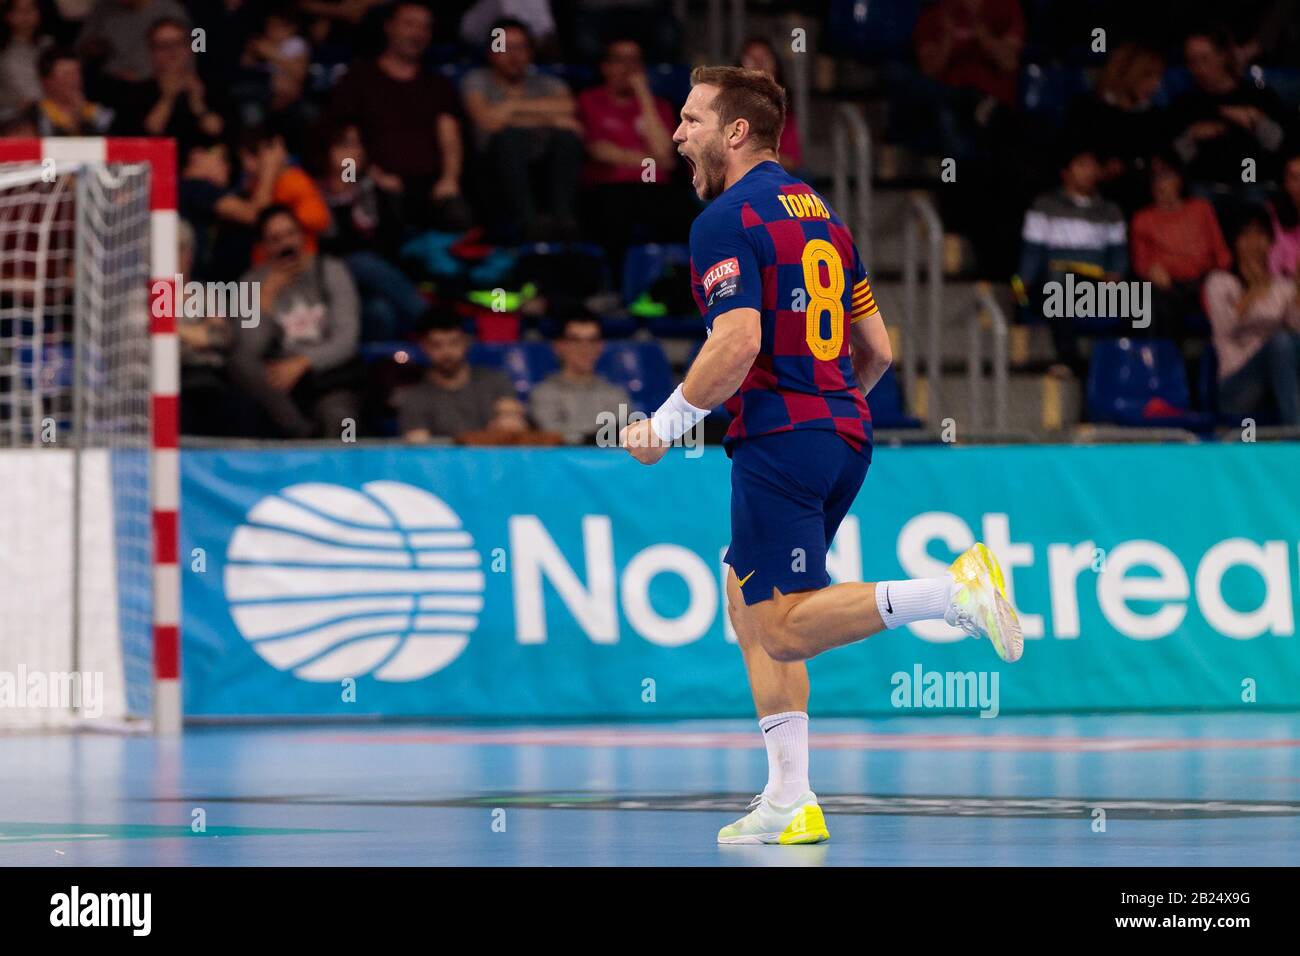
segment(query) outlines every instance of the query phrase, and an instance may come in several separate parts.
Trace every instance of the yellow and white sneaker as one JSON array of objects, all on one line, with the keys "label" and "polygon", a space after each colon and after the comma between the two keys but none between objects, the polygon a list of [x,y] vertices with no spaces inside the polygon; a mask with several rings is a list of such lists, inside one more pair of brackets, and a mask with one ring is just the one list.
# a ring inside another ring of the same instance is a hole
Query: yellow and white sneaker
[{"label": "yellow and white sneaker", "polygon": [[945,622],[977,637],[988,637],[998,655],[1004,662],[1016,662],[1023,655],[1023,633],[1017,614],[1006,593],[1005,580],[997,559],[985,545],[977,542],[954,561],[949,570],[958,584],[945,616]]},{"label": "yellow and white sneaker", "polygon": [[824,816],[814,793],[807,791],[786,808],[771,803],[765,794],[758,794],[749,805],[750,813],[719,831],[717,839],[719,844],[747,845],[766,844],[793,845],[822,843],[830,839]]}]

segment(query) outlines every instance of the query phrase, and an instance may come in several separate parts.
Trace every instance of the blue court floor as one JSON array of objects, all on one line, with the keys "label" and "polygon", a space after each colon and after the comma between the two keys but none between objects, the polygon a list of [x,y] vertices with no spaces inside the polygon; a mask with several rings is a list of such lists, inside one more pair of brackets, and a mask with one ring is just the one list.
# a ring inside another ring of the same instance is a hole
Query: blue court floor
[{"label": "blue court floor", "polygon": [[93,734],[0,736],[0,865],[796,865],[1294,865],[1300,862],[1300,714],[900,718],[868,720],[812,720],[811,780],[828,814],[832,842],[820,847],[718,847],[716,828],[738,816],[766,778],[765,751],[754,721],[573,726],[386,725],[192,729],[177,740]]}]

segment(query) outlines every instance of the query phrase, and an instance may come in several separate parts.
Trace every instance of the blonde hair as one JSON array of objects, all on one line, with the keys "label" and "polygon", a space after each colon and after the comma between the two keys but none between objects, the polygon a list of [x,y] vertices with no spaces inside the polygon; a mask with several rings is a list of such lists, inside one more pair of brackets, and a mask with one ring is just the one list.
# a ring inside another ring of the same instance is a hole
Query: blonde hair
[{"label": "blonde hair", "polygon": [[1098,77],[1095,88],[1097,96],[1129,109],[1140,105],[1139,89],[1142,79],[1152,74],[1163,75],[1165,62],[1162,56],[1154,50],[1136,43],[1120,45],[1110,56]]}]

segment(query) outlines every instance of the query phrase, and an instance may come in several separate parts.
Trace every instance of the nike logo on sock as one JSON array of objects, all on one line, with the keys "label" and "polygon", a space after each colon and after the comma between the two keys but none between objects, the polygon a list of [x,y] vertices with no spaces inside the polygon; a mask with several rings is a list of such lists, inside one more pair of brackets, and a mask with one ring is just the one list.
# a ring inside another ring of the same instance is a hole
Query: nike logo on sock
[{"label": "nike logo on sock", "polygon": [[894,613],[893,610],[889,595],[889,589],[886,585],[886,611],[891,614]]},{"label": "nike logo on sock", "polygon": [[788,723],[789,719],[781,721],[777,724],[770,727],[764,728],[764,734],[768,733],[771,730],[783,725],[784,723]]}]

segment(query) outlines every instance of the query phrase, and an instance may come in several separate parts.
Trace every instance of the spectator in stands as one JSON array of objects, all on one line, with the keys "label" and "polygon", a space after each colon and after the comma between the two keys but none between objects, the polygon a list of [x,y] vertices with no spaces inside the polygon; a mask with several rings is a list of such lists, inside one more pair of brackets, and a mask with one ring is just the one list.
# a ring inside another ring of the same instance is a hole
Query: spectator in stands
[{"label": "spectator in stands", "polygon": [[148,35],[151,26],[160,19],[168,18],[180,21],[188,35],[190,21],[185,8],[175,0],[100,0],[83,24],[76,46],[92,65],[118,82],[133,83],[148,79],[152,76]]},{"label": "spectator in stands", "polygon": [[232,278],[243,270],[232,267],[224,274],[216,268],[217,233],[223,226],[218,209],[224,202],[237,204],[244,201],[232,192],[229,155],[226,146],[216,139],[192,144],[180,157],[180,178],[178,186],[178,208],[182,220],[188,223],[192,233],[189,245],[190,267],[183,275],[205,281],[211,278]]},{"label": "spectator in stands", "polygon": [[1025,23],[1018,0],[940,0],[922,11],[913,34],[920,75],[902,69],[891,72],[891,83],[898,97],[890,114],[897,135],[921,148],[959,159],[969,157],[977,150],[980,131],[988,126],[998,106],[1013,107],[1017,90],[1020,56],[1025,37]]},{"label": "spectator in stands", "polygon": [[107,132],[113,120],[113,112],[100,104],[87,101],[84,92],[81,65],[74,52],[66,47],[50,46],[42,52],[37,63],[43,96],[37,108],[37,130],[39,136],[89,136],[102,135]]},{"label": "spectator in stands", "polygon": [[[524,23],[507,18],[493,25],[494,38],[488,41],[489,66],[469,72],[461,83],[464,101],[493,180],[499,203],[498,218],[508,231],[519,225],[524,239],[575,238],[577,189],[583,154],[582,127],[577,118],[575,100],[564,81],[538,72],[532,64],[533,50],[532,38]],[[535,196],[530,182],[534,172],[540,173],[544,186],[541,197]]]},{"label": "spectator in stands", "polygon": [[1227,37],[1219,31],[1201,30],[1188,34],[1184,46],[1185,60],[1196,86],[1178,99],[1170,111],[1175,148],[1187,167],[1189,181],[1201,187],[1215,187],[1218,194],[1234,191],[1248,194],[1253,191],[1243,187],[1243,159],[1256,161],[1256,182],[1264,182],[1276,172],[1276,160],[1284,140],[1283,110],[1272,90],[1243,82],[1234,66]]},{"label": "spectator in stands", "polygon": [[[230,318],[220,315],[193,316],[188,310],[177,310],[177,330],[180,348],[180,431],[187,435],[234,437],[248,437],[255,426],[254,409],[245,394],[231,385],[227,368],[231,338]],[[196,275],[194,262],[195,234],[190,224],[181,218],[178,223],[178,270],[187,282]]]},{"label": "spectator in stands", "polygon": [[265,11],[261,29],[247,41],[242,63],[249,75],[256,76],[264,87],[256,102],[245,103],[246,121],[269,128],[283,139],[289,153],[300,161],[304,159],[309,146],[311,132],[320,117],[314,102],[304,96],[310,60],[311,48],[301,33],[300,19],[295,4],[279,0]]},{"label": "spectator in stands", "polygon": [[[785,89],[784,70],[772,42],[764,38],[755,37],[748,40],[742,48],[738,65],[766,73]],[[788,171],[794,172],[800,168],[803,160],[802,147],[798,126],[793,112],[787,103],[785,123],[778,146],[778,153],[781,165]]]},{"label": "spectator in stands", "polygon": [[42,98],[38,62],[40,52],[51,40],[41,32],[41,14],[37,0],[7,0],[0,25],[0,120],[7,121],[37,103]]},{"label": "spectator in stands", "polygon": [[1177,338],[1184,334],[1184,319],[1199,310],[1202,279],[1211,271],[1229,269],[1232,260],[1211,204],[1204,198],[1185,198],[1181,171],[1174,155],[1157,155],[1151,159],[1151,204],[1133,217],[1131,246],[1133,271],[1137,277],[1153,284],[1153,321],[1150,333],[1164,337]]},{"label": "spectator in stands", "polygon": [[1091,92],[1071,102],[1065,118],[1065,129],[1087,133],[1102,165],[1102,192],[1130,214],[1149,201],[1151,181],[1146,159],[1165,147],[1164,118],[1154,104],[1164,74],[1165,62],[1158,52],[1131,42],[1116,48],[1109,56]]},{"label": "spectator in stands", "polygon": [[[1075,287],[1090,281],[1114,281],[1123,278],[1128,259],[1124,217],[1117,206],[1099,195],[1101,168],[1091,146],[1074,144],[1063,149],[1060,166],[1061,188],[1038,198],[1024,217],[1019,275],[1030,303],[1041,313],[1047,283],[1064,282],[1071,273]],[[1082,377],[1083,367],[1073,321],[1067,318],[1052,318],[1051,325],[1059,362]]]},{"label": "spectator in stands", "polygon": [[1270,268],[1273,274],[1300,280],[1300,152],[1292,152],[1284,162],[1281,180],[1281,190],[1268,207],[1272,221],[1274,234],[1272,251],[1270,257]]},{"label": "spectator in stands", "polygon": [[426,441],[432,438],[451,438],[462,433],[489,429],[510,431],[519,425],[519,402],[511,382],[503,372],[469,365],[467,358],[471,342],[460,318],[450,309],[435,306],[426,313],[420,344],[431,364],[424,380],[395,392],[393,403],[397,410],[399,430],[407,441]]},{"label": "spectator in stands", "polygon": [[245,67],[261,71],[271,78],[280,73],[288,74],[300,86],[306,75],[310,60],[310,46],[300,34],[301,27],[296,6],[288,0],[276,0],[264,10],[261,29],[246,44],[242,62]]},{"label": "spectator in stands", "polygon": [[253,326],[232,328],[234,340],[231,362],[231,379],[259,404],[271,434],[292,438],[339,436],[351,420],[354,427],[360,416],[360,365],[357,349],[361,315],[356,290],[347,268],[338,259],[314,255],[307,247],[306,234],[291,208],[274,204],[261,211],[257,227],[268,261],[244,275],[240,281],[260,284],[260,320]]},{"label": "spectator in stands", "polygon": [[588,158],[585,175],[588,232],[614,252],[615,263],[630,242],[672,238],[680,241],[695,211],[683,201],[682,191],[673,188],[672,174],[678,163],[672,135],[676,125],[670,104],[651,93],[638,43],[629,39],[616,39],[608,45],[601,67],[604,84],[584,91],[578,98],[578,115],[583,128]]},{"label": "spectator in stands", "polygon": [[225,129],[221,102],[214,109],[209,103],[209,94],[197,72],[188,25],[183,20],[163,17],[151,26],[147,34],[147,44],[152,78],[120,85],[113,99],[116,116],[113,129],[118,135],[170,137],[176,139],[178,152],[183,155],[187,148],[201,139],[220,136]]},{"label": "spectator in stands", "polygon": [[603,413],[618,413],[620,405],[627,407],[630,399],[626,391],[595,372],[604,344],[599,319],[588,314],[566,318],[554,346],[561,368],[532,389],[529,399],[529,413],[540,429],[562,434],[568,444],[588,443],[601,427],[599,416]]},{"label": "spectator in stands", "polygon": [[330,107],[330,122],[336,128],[351,124],[358,126],[372,162],[404,181],[403,218],[408,222],[445,231],[463,231],[472,221],[461,186],[463,152],[458,103],[454,89],[447,81],[426,71],[421,61],[432,39],[433,16],[424,4],[402,0],[392,7],[384,26],[387,45],[377,60],[357,63],[336,87]]},{"label": "spectator in stands", "polygon": [[427,305],[412,282],[393,262],[400,239],[397,211],[402,185],[394,175],[369,165],[358,127],[349,125],[333,132],[319,185],[331,210],[332,225],[322,237],[322,248],[344,260],[356,281],[362,301],[362,337],[366,340],[395,339],[414,331]]},{"label": "spectator in stands", "polygon": [[1269,267],[1272,225],[1266,213],[1258,210],[1248,214],[1233,241],[1235,264],[1233,272],[1217,271],[1206,279],[1204,295],[1205,305],[1212,326],[1214,347],[1218,358],[1219,404],[1225,412],[1255,417],[1275,407],[1282,425],[1300,425],[1300,309],[1297,305],[1297,284],[1271,274]]},{"label": "spectator in stands", "polygon": [[[244,179],[242,193],[251,206],[259,206],[258,214],[269,204],[283,205],[290,209],[303,229],[307,252],[315,254],[319,238],[331,225],[330,211],[320,191],[310,176],[302,168],[291,164],[282,138],[263,128],[250,128],[240,138],[239,157]],[[252,260],[255,265],[262,261],[263,252],[256,245],[252,252]],[[269,176],[271,180],[269,202],[263,202],[265,179]]]},{"label": "spectator in stands", "polygon": [[529,32],[537,50],[553,51],[556,27],[549,0],[475,0],[460,20],[459,33],[463,44],[470,49],[476,49],[481,46],[483,38],[506,17],[515,18],[524,25]]}]

